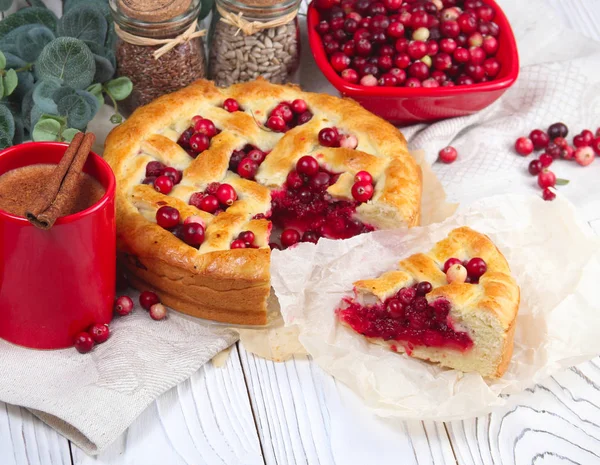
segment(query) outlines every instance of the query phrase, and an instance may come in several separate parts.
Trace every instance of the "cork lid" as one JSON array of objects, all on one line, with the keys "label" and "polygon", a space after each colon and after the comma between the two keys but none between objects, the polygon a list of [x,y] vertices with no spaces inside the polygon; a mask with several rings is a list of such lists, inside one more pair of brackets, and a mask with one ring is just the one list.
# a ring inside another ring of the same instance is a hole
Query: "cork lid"
[{"label": "cork lid", "polygon": [[224,0],[228,7],[234,10],[241,10],[245,7],[258,10],[262,9],[267,10],[284,10],[293,7],[299,7],[300,0]]},{"label": "cork lid", "polygon": [[169,20],[183,14],[188,11],[192,4],[192,0],[118,0],[118,6],[122,13],[133,19],[149,22],[161,22]]}]

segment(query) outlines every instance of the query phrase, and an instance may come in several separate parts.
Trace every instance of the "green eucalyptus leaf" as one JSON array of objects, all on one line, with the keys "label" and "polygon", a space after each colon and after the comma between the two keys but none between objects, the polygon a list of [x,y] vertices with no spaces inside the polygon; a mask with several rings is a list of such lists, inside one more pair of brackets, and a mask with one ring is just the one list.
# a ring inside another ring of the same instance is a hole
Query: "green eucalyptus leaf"
[{"label": "green eucalyptus leaf", "polygon": [[73,128],[66,128],[62,133],[63,140],[66,142],[71,142],[74,137],[77,133],[81,132],[80,130]]},{"label": "green eucalyptus leaf", "polygon": [[72,88],[68,86],[62,86],[57,89],[56,89],[52,95],[52,99],[56,102],[60,101],[62,98],[68,95],[72,95],[76,93],[75,89]]},{"label": "green eucalyptus leaf", "polygon": [[108,59],[100,55],[94,55],[94,59],[96,67],[96,71],[94,77],[94,82],[103,83],[111,79],[114,75],[115,69],[111,63]]},{"label": "green eucalyptus leaf", "polygon": [[18,83],[17,87],[11,96],[20,101],[33,87],[34,85],[34,80],[33,73],[29,72],[21,72],[17,73]]},{"label": "green eucalyptus leaf", "polygon": [[14,29],[7,33],[0,41],[0,48],[4,53],[8,52],[13,54],[18,55],[17,41],[20,36],[28,32],[33,29],[40,27],[40,24],[25,24]]},{"label": "green eucalyptus leaf", "polygon": [[67,118],[63,116],[56,115],[50,114],[43,114],[39,117],[39,121],[41,121],[49,119],[54,120],[60,123],[61,127],[65,125],[67,121]]},{"label": "green eucalyptus leaf", "polygon": [[41,120],[37,122],[33,129],[32,134],[34,141],[54,141],[58,139],[60,133],[61,127],[60,123],[55,120],[49,119]]},{"label": "green eucalyptus leaf", "polygon": [[13,0],[0,0],[0,11],[6,11],[12,6],[13,2]]},{"label": "green eucalyptus leaf", "polygon": [[5,52],[6,62],[7,62],[6,67],[7,68],[19,68],[23,67],[27,65],[27,63],[17,56],[12,53]]},{"label": "green eucalyptus leaf", "polygon": [[22,119],[19,115],[15,115],[13,114],[15,125],[15,133],[12,140],[12,144],[14,145],[22,143],[24,140],[24,128]]},{"label": "green eucalyptus leaf", "polygon": [[115,67],[115,70],[117,66],[116,63],[116,57],[114,51],[111,49],[107,49],[104,55],[111,63],[114,69]]},{"label": "green eucalyptus leaf", "polygon": [[15,124],[13,116],[10,110],[4,105],[0,105],[0,135],[12,141],[15,131]]},{"label": "green eucalyptus leaf", "polygon": [[102,13],[109,24],[112,20],[110,8],[108,4],[108,0],[65,0],[63,8],[63,14],[67,13],[74,9],[78,9],[79,5],[86,5],[84,6],[92,5],[99,9]]},{"label": "green eucalyptus leaf", "polygon": [[1,70],[5,69],[7,60],[4,54],[0,49],[0,70]]},{"label": "green eucalyptus leaf", "polygon": [[115,31],[114,24],[115,23],[110,20],[109,19],[109,24],[105,46],[107,49],[111,50],[115,49],[116,44],[118,37]]},{"label": "green eucalyptus leaf", "polygon": [[23,120],[24,125],[27,130],[31,130],[30,122],[31,120],[30,115],[34,105],[33,98],[32,93],[33,95],[33,88],[25,94],[21,103],[21,116]]},{"label": "green eucalyptus leaf", "polygon": [[133,85],[130,79],[126,77],[119,77],[106,83],[105,86],[106,91],[117,101],[122,100],[128,97],[132,91]]},{"label": "green eucalyptus leaf", "polygon": [[68,37],[59,37],[45,46],[37,61],[36,70],[36,77],[41,80],[48,77],[52,77],[60,79],[66,84],[76,89],[83,89],[87,87],[92,83],[95,72],[94,56],[86,45],[81,41],[77,39]]},{"label": "green eucalyptus leaf", "polygon": [[57,18],[51,11],[45,8],[35,7],[31,7],[22,9],[10,15],[0,22],[0,39],[2,38],[11,31],[21,26],[28,24],[45,25],[54,32],[56,29]]},{"label": "green eucalyptus leaf", "polygon": [[30,6],[37,7],[47,8],[43,1],[44,0],[27,0],[27,2]]},{"label": "green eucalyptus leaf", "polygon": [[93,108],[91,107],[86,98],[79,95],[71,95],[62,98],[58,103],[58,111],[60,115],[67,117],[68,126],[79,129],[85,129],[92,117]]},{"label": "green eucalyptus leaf", "polygon": [[61,83],[58,79],[49,78],[40,81],[36,84],[33,93],[33,102],[45,113],[58,113],[57,104],[54,99],[54,92],[61,87]]},{"label": "green eucalyptus leaf", "polygon": [[12,94],[16,88],[18,84],[18,78],[17,74],[14,69],[9,69],[3,78],[4,84],[4,96],[8,96]]},{"label": "green eucalyptus leaf", "polygon": [[102,105],[94,95],[90,92],[81,90],[77,90],[76,93],[85,99],[91,109],[91,115],[90,120],[96,115]]},{"label": "green eucalyptus leaf", "polygon": [[0,135],[0,150],[2,150],[9,147],[13,145],[11,140],[7,137],[3,135]]},{"label": "green eucalyptus leaf", "polygon": [[34,62],[38,57],[45,46],[56,38],[51,30],[44,26],[39,26],[33,28],[28,31],[23,33],[17,37],[16,42],[17,51],[19,57],[28,62]]},{"label": "green eucalyptus leaf", "polygon": [[97,99],[100,108],[104,103],[104,99],[102,85],[98,83],[96,83],[88,87],[87,91]]},{"label": "green eucalyptus leaf", "polygon": [[4,81],[1,77],[0,80],[0,100],[4,95]]},{"label": "green eucalyptus leaf", "polygon": [[101,10],[91,2],[90,4],[84,4],[65,13],[58,23],[57,28],[57,32],[59,36],[63,36],[72,37],[97,43],[104,44],[108,28],[108,24]]},{"label": "green eucalyptus leaf", "polygon": [[45,113],[38,105],[34,104],[29,116],[30,120],[30,128],[34,128],[37,123],[40,119]]}]

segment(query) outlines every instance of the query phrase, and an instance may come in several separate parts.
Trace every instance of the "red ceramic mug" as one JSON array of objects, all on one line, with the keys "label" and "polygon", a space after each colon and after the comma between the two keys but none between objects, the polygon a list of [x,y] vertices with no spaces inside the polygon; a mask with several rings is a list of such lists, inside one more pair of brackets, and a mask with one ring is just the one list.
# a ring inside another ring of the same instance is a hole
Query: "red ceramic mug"
[{"label": "red ceramic mug", "polygon": [[[116,254],[115,177],[108,164],[95,153],[90,153],[83,170],[96,179],[105,188],[105,194],[97,203],[78,213],[60,218],[49,231],[37,229],[25,219],[0,210],[0,337],[15,344],[38,349],[58,349],[72,346],[75,335],[95,323],[110,323],[115,295]],[[67,144],[51,142],[19,144],[0,152],[0,174],[24,166],[43,163],[57,164],[67,148]]]}]

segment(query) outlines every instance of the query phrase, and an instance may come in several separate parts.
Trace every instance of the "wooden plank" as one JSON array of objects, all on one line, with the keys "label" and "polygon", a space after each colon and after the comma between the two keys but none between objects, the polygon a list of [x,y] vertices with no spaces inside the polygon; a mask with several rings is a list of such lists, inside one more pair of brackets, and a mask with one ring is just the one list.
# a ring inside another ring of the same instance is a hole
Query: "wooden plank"
[{"label": "wooden plank", "polygon": [[209,363],[196,373],[188,380],[166,393],[150,406],[114,444],[96,458],[89,457],[73,444],[74,465],[108,464],[113,465],[138,463],[148,465],[260,465],[264,463],[236,346],[224,367],[216,368]]},{"label": "wooden plank", "polygon": [[448,424],[454,449],[460,465],[473,465],[553,463],[600,464],[600,357],[565,371],[511,399],[510,407],[486,416],[464,421],[452,422]]},{"label": "wooden plank", "polygon": [[27,409],[0,402],[0,464],[5,465],[72,465],[68,441],[57,433],[51,428],[30,413]]},{"label": "wooden plank", "polygon": [[349,389],[337,382],[306,357],[299,357],[283,363],[275,363],[257,357],[241,348],[240,354],[263,449],[265,460],[268,465],[290,465],[295,464],[325,465],[340,464],[347,465],[373,463],[373,452],[377,451],[377,465],[417,464],[422,465],[455,464],[455,459],[443,424],[430,422],[391,422],[378,418],[369,412]]}]

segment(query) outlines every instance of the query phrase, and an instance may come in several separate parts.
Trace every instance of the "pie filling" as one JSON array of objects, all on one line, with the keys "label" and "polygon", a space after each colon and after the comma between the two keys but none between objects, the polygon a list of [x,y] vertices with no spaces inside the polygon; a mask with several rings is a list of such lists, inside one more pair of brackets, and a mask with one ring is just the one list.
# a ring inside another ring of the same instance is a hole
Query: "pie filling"
[{"label": "pie filling", "polygon": [[422,282],[412,288],[403,288],[395,295],[382,302],[371,305],[363,305],[351,298],[344,299],[343,304],[337,311],[338,318],[357,332],[369,338],[380,338],[386,341],[396,341],[403,345],[409,355],[415,346],[421,346],[452,349],[462,351],[467,351],[473,346],[473,342],[467,333],[456,329],[449,316],[451,305],[446,299],[440,298],[428,303],[425,294],[428,286],[420,286],[425,283],[431,288],[430,283]]}]

